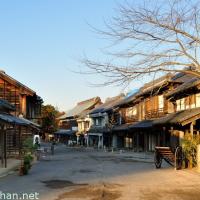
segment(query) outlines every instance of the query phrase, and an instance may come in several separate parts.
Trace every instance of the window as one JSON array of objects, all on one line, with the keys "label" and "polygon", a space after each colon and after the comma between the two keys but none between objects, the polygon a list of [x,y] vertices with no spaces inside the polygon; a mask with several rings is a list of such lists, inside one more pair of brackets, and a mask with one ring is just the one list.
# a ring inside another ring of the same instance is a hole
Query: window
[{"label": "window", "polygon": [[159,95],[161,96],[158,96],[158,100],[159,106],[158,104],[159,108],[159,109],[163,109],[164,107],[164,99],[163,95]]},{"label": "window", "polygon": [[189,109],[190,107],[190,99],[191,98],[187,97],[185,99],[185,105],[186,109]]},{"label": "window", "polygon": [[126,116],[129,117],[137,115],[137,110],[135,106],[133,107],[127,108],[126,111]]},{"label": "window", "polygon": [[85,123],[85,127],[86,129],[89,128],[89,121],[86,121]]},{"label": "window", "polygon": [[185,108],[185,99],[183,98],[181,99],[180,100],[180,110],[184,110]]},{"label": "window", "polygon": [[191,108],[195,108],[195,95],[191,95],[190,98],[190,104]]},{"label": "window", "polygon": [[100,126],[101,124],[101,119],[97,118],[95,120],[95,126]]},{"label": "window", "polygon": [[200,93],[199,93],[197,94],[196,95],[196,107],[200,107]]},{"label": "window", "polygon": [[180,100],[178,100],[176,101],[177,107],[177,111],[180,111],[181,110],[181,106],[179,105],[181,105]]}]

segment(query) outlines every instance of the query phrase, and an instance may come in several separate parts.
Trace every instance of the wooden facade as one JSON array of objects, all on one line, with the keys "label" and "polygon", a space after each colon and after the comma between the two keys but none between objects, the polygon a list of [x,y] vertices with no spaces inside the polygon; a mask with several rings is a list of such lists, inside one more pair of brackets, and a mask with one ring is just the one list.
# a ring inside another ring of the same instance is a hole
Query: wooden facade
[{"label": "wooden facade", "polygon": [[[200,81],[196,86],[192,88],[191,87],[185,92],[184,88],[189,88],[186,83],[191,81],[191,77],[184,77],[188,75],[175,75],[167,74],[167,75],[144,85],[140,90],[131,96],[124,100],[118,105],[120,117],[119,124],[113,129],[113,146],[117,148],[130,148],[139,151],[153,151],[156,145],[161,146],[170,146],[174,147],[178,145],[180,140],[179,135],[181,135],[185,132],[197,132],[196,128],[199,123],[195,127],[196,122],[192,121],[192,123],[188,124],[187,120],[184,121],[185,125],[179,125],[179,122],[174,120],[168,121],[166,120],[170,117],[179,120],[185,119],[186,111],[183,115],[179,115],[180,111],[184,111],[188,109],[194,109],[200,106],[200,89],[199,91]],[[181,92],[176,93],[177,90]]]},{"label": "wooden facade", "polygon": [[6,74],[5,72],[1,71],[0,72],[0,99],[3,99],[7,101],[11,104],[15,106],[16,110],[12,113],[16,116],[24,115],[23,116],[23,117],[28,119],[33,120],[38,123],[39,123],[41,116],[41,106],[43,102],[43,100],[32,90]]},{"label": "wooden facade", "polygon": [[[41,117],[41,107],[43,100],[32,90],[18,81],[14,79],[1,70],[0,72],[0,99],[2,106],[0,106],[0,124],[1,128],[0,133],[0,156],[3,161],[3,157],[4,158],[3,154],[9,157],[17,156],[17,158],[20,154],[23,141],[28,137],[32,137],[32,135],[39,132],[39,127],[38,123],[40,123]],[[11,108],[12,109],[2,110],[4,106]]]}]

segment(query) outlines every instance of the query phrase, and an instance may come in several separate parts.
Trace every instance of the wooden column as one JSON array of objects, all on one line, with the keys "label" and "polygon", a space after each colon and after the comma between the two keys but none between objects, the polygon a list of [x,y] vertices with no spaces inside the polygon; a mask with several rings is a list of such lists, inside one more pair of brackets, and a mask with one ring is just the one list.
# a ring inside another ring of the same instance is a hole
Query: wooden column
[{"label": "wooden column", "polygon": [[197,136],[199,136],[199,131],[197,131]]},{"label": "wooden column", "polygon": [[22,147],[21,134],[21,127],[20,125],[18,131],[19,131],[18,135],[19,134],[18,140],[19,139],[18,143],[19,141],[19,155],[21,158],[22,151]]},{"label": "wooden column", "polygon": [[4,143],[3,147],[4,145],[3,150],[4,154],[3,152],[4,156],[3,154],[4,160],[4,167],[7,168],[7,138],[6,131],[3,126],[3,143]]},{"label": "wooden column", "polygon": [[4,139],[3,130],[3,126],[1,126],[1,130],[0,135],[1,133],[0,137],[1,141],[0,139],[1,151],[1,162],[3,167],[4,161]]},{"label": "wooden column", "polygon": [[147,134],[149,133],[144,133],[144,151],[148,152],[147,151],[148,147],[148,143],[147,140],[148,142],[147,138],[148,140]]},{"label": "wooden column", "polygon": [[139,133],[137,131],[136,135],[137,139],[136,137],[136,151],[139,152]]},{"label": "wooden column", "polygon": [[166,127],[163,127],[163,141],[162,145],[165,146],[166,146]]},{"label": "wooden column", "polygon": [[193,131],[194,133],[193,126],[193,121],[190,125],[190,133],[193,137]]},{"label": "wooden column", "polygon": [[158,142],[158,146],[160,146],[160,132],[157,134],[158,138],[157,136]]}]

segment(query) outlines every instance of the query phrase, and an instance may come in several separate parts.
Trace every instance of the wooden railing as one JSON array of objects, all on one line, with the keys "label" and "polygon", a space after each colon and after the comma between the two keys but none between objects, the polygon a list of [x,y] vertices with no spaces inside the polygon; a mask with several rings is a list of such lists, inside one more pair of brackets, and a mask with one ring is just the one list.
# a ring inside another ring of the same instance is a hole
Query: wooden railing
[{"label": "wooden railing", "polygon": [[137,115],[133,115],[131,116],[126,116],[124,117],[124,121],[125,123],[129,123],[138,121],[138,116]]},{"label": "wooden railing", "polygon": [[149,119],[162,117],[165,116],[166,112],[163,108],[159,108],[161,109],[150,110],[145,112],[145,119]]}]

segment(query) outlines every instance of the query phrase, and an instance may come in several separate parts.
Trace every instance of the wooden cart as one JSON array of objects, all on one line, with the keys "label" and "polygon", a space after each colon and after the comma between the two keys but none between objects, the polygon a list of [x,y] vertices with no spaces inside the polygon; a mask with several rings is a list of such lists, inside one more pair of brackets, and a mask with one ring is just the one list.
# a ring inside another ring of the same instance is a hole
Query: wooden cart
[{"label": "wooden cart", "polygon": [[156,168],[161,168],[162,162],[162,160],[164,160],[169,164],[174,167],[175,167],[176,170],[178,170],[182,168],[182,159],[183,161],[182,146],[181,148],[180,146],[176,148],[175,151],[171,151],[173,150],[169,147],[155,147],[154,161]]}]

